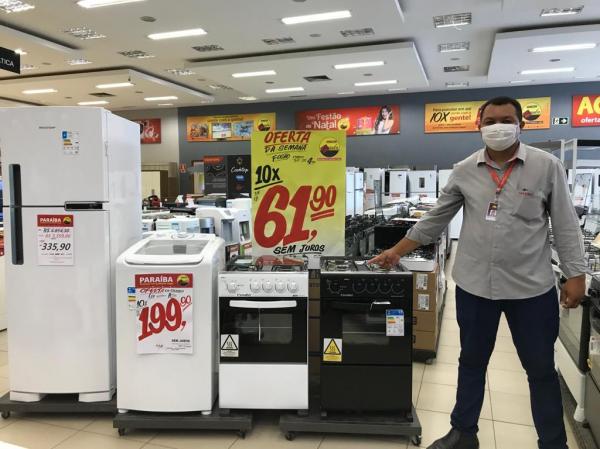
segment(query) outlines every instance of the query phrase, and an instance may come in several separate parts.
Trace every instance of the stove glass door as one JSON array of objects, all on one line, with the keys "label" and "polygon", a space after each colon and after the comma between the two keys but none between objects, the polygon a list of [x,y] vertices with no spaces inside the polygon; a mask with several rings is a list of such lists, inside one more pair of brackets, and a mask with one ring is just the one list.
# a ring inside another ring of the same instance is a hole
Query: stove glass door
[{"label": "stove glass door", "polygon": [[307,298],[259,298],[253,297],[240,299],[232,298],[220,298],[220,335],[237,335],[239,340],[239,348],[238,357],[221,357],[221,363],[307,363]]}]

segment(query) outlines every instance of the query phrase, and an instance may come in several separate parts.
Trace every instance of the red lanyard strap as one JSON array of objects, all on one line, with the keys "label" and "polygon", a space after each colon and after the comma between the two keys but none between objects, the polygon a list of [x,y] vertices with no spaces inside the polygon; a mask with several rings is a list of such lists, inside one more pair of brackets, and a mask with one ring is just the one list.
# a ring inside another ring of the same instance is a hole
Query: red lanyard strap
[{"label": "red lanyard strap", "polygon": [[499,178],[497,173],[491,167],[487,166],[489,172],[492,179],[495,183],[497,187],[496,191],[496,195],[500,194],[507,182],[517,162],[515,158],[512,162],[506,171],[501,179]]}]

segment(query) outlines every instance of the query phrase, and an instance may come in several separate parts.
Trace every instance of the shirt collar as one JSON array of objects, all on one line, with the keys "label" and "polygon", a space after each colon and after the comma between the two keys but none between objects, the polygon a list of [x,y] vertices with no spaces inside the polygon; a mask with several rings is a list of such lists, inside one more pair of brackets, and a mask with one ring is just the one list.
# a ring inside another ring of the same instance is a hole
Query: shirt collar
[{"label": "shirt collar", "polygon": [[[493,167],[498,165],[489,158],[486,148],[483,148],[479,153],[477,157],[477,165],[484,163]],[[519,147],[513,156],[508,162],[512,162],[513,160],[518,159],[525,163],[527,154],[526,144],[520,143]]]}]

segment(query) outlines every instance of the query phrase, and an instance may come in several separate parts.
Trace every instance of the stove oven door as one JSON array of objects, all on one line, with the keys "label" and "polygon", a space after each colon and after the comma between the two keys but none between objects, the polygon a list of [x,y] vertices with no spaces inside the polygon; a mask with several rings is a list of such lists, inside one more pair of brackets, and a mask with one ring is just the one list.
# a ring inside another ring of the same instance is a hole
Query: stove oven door
[{"label": "stove oven door", "polygon": [[[324,342],[333,339],[342,339],[341,360],[327,361],[321,361],[326,365],[397,365],[412,364],[412,306],[408,300],[366,299],[349,298],[340,300],[321,299],[321,354],[324,350]],[[403,324],[400,329],[397,313],[400,309],[404,315]],[[389,321],[387,314],[393,315]]]},{"label": "stove oven door", "polygon": [[307,328],[308,324],[307,307],[307,298],[268,298],[253,297],[249,298],[220,298],[220,332],[224,347],[220,350],[220,363],[307,363]]}]

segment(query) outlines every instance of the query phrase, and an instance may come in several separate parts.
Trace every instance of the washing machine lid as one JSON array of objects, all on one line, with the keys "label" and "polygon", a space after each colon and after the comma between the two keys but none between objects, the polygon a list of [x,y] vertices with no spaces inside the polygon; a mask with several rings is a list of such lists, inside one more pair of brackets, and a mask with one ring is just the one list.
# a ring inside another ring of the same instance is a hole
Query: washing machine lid
[{"label": "washing machine lid", "polygon": [[127,263],[134,265],[195,265],[201,263],[205,255],[205,249],[210,242],[215,239],[215,235],[209,235],[172,233],[165,235],[166,234],[155,235],[147,239],[131,253],[127,255],[125,259]]}]

